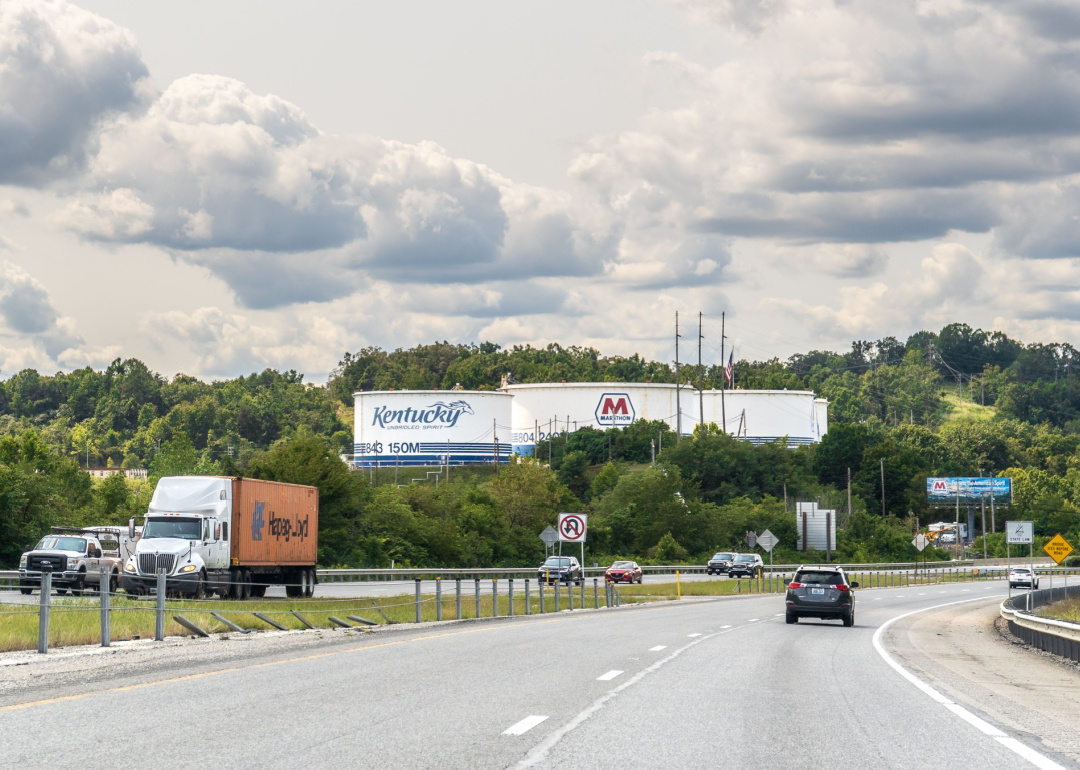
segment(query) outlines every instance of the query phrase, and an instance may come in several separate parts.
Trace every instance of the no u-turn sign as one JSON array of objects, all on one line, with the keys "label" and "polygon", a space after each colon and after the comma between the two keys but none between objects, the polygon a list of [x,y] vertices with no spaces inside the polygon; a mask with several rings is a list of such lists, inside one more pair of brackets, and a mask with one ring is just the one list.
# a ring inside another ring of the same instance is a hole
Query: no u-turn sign
[{"label": "no u-turn sign", "polygon": [[586,538],[587,522],[587,515],[574,513],[560,513],[559,516],[557,530],[560,540],[564,542],[585,542]]}]

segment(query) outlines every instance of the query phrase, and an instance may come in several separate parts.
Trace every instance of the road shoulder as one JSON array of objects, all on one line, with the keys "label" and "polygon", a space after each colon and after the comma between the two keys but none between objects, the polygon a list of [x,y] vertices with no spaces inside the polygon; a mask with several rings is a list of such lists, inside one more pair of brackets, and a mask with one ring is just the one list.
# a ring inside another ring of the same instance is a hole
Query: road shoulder
[{"label": "road shoulder", "polygon": [[896,623],[886,631],[883,642],[901,665],[957,702],[1022,737],[1029,743],[1072,763],[1080,763],[1080,668],[1038,654],[1002,635],[995,625],[1001,600],[993,599],[985,602],[950,606],[917,614]]}]

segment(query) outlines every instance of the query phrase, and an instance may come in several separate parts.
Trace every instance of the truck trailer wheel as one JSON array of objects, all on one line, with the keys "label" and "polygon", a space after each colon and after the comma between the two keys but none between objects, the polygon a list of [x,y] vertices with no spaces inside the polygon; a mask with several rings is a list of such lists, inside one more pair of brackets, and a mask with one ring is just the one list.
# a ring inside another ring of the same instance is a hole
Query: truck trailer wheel
[{"label": "truck trailer wheel", "polygon": [[306,591],[305,596],[308,598],[313,598],[316,581],[316,572],[315,568],[310,568],[307,570]]}]

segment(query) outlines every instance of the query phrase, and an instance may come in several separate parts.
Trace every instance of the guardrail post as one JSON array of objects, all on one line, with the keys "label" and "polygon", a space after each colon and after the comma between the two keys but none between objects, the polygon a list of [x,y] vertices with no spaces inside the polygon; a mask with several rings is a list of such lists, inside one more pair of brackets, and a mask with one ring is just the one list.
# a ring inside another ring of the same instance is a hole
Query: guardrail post
[{"label": "guardrail post", "polygon": [[514,613],[514,598],[513,577],[508,578],[508,613],[509,617],[513,617]]},{"label": "guardrail post", "polygon": [[572,611],[574,610],[574,594],[573,587],[572,583],[567,583],[567,589],[569,609]]},{"label": "guardrail post", "polygon": [[538,579],[539,605],[540,609],[540,613],[543,614],[546,612],[545,603],[544,589],[546,581],[542,579]]},{"label": "guardrail post", "polygon": [[111,647],[110,612],[110,576],[107,568],[102,568],[100,575],[99,590],[101,617],[101,647]]},{"label": "guardrail post", "polygon": [[585,594],[585,576],[583,572],[579,589],[580,587],[580,608],[584,610],[586,601]]},{"label": "guardrail post", "polygon": [[497,619],[498,615],[498,600],[497,583],[497,579],[492,579],[492,596],[493,602],[492,617]]},{"label": "guardrail post", "polygon": [[475,602],[475,618],[479,619],[481,615],[480,580],[477,576],[474,580]]},{"label": "guardrail post", "polygon": [[441,581],[441,577],[437,576],[436,579],[436,621],[442,621],[442,600]]},{"label": "guardrail post", "polygon": [[525,614],[530,616],[531,612],[530,582],[528,578],[525,578]]},{"label": "guardrail post", "polygon": [[619,589],[616,587],[614,588],[615,596],[615,606],[617,607],[621,606]]},{"label": "guardrail post", "polygon": [[38,654],[46,654],[48,650],[51,597],[51,582],[52,572],[51,567],[46,566],[42,568],[40,587],[39,624]]},{"label": "guardrail post", "polygon": [[461,578],[459,577],[455,579],[456,601],[456,620],[462,620],[462,595]]},{"label": "guardrail post", "polygon": [[560,612],[560,591],[559,593],[560,582],[561,581],[557,580],[554,587],[555,605],[555,612]]},{"label": "guardrail post", "polygon": [[156,617],[155,628],[155,640],[160,641],[164,641],[165,607],[166,581],[166,573],[164,569],[159,569],[157,573]]},{"label": "guardrail post", "polygon": [[594,597],[594,609],[599,609],[598,588],[598,579],[594,577],[593,579]]},{"label": "guardrail post", "polygon": [[415,581],[415,618],[417,623],[421,623],[421,579],[417,578]]}]

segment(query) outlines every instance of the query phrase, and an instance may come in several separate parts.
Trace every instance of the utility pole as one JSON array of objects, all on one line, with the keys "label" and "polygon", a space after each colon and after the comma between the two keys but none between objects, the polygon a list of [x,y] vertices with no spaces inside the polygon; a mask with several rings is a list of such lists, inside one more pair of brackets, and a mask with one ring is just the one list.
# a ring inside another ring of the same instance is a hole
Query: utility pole
[{"label": "utility pole", "polygon": [[676,405],[677,409],[676,422],[676,439],[677,443],[681,439],[682,427],[682,422],[680,392],[679,338],[679,332],[678,311],[676,311],[675,318],[675,357]]},{"label": "utility pole", "polygon": [[962,542],[959,524],[960,506],[960,486],[958,481],[956,487],[955,535],[957,547],[957,559],[962,558]]},{"label": "utility pole", "polygon": [[721,350],[721,364],[723,371],[721,382],[722,431],[726,434],[726,417],[725,392],[727,385],[727,360],[725,356],[725,322],[726,310],[722,315]]},{"label": "utility pole", "polygon": [[699,427],[703,427],[704,421],[703,398],[703,381],[702,358],[702,341],[703,337],[702,330],[702,318],[703,314],[699,310],[699,327],[698,350],[698,378],[699,400]]},{"label": "utility pole", "polygon": [[849,517],[852,513],[851,488],[851,470],[849,466],[847,469],[847,503]]},{"label": "utility pole", "polygon": [[886,515],[885,492],[884,460],[882,456],[880,459],[881,477],[881,487],[882,509],[882,513],[883,519]]},{"label": "utility pole", "polygon": [[984,560],[987,559],[987,543],[986,520],[986,504],[985,495],[981,495],[981,520],[983,539]]},{"label": "utility pole", "polygon": [[990,494],[991,516],[991,532],[996,532],[996,527],[994,501],[993,477],[990,477]]},{"label": "utility pole", "polygon": [[495,473],[497,476],[499,472],[498,463],[498,448],[497,425],[497,420],[493,420],[493,463],[495,467]]}]

